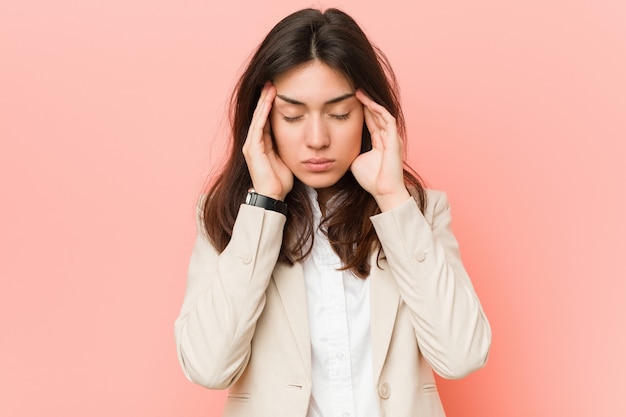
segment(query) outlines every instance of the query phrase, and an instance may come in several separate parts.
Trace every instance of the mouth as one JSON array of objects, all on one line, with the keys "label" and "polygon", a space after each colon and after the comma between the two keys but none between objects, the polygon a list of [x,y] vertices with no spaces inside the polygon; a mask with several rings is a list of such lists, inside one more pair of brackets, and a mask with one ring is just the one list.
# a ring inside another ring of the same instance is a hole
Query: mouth
[{"label": "mouth", "polygon": [[314,172],[323,172],[329,169],[334,164],[334,160],[326,158],[311,158],[304,161],[303,160],[303,164],[309,171]]}]

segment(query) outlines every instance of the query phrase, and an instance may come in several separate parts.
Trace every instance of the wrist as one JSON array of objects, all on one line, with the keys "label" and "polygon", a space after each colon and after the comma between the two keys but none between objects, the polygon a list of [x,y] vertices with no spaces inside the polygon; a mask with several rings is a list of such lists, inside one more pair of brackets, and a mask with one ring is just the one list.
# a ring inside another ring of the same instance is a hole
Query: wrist
[{"label": "wrist", "polygon": [[394,209],[407,201],[411,196],[406,188],[394,193],[379,195],[374,197],[379,207],[382,212],[389,211]]},{"label": "wrist", "polygon": [[270,186],[271,190],[266,187],[261,186],[257,188],[253,184],[251,188],[248,189],[248,192],[253,192],[265,197],[266,197],[280,201],[284,201],[286,196],[286,195],[281,194],[281,190],[277,190],[276,187],[271,187]]},{"label": "wrist", "polygon": [[245,202],[246,204],[263,208],[267,210],[274,211],[282,214],[286,216],[287,214],[287,204],[281,200],[273,197],[264,195],[258,193],[253,189],[249,189]]}]

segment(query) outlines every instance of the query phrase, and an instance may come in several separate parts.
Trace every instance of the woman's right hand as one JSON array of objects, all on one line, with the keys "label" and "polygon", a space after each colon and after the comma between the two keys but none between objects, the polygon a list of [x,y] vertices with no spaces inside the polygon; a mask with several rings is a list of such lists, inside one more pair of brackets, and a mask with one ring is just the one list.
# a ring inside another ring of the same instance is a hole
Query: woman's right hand
[{"label": "woman's right hand", "polygon": [[293,174],[284,163],[274,148],[270,132],[270,125],[269,116],[272,104],[276,96],[276,88],[268,81],[263,88],[248,131],[247,137],[242,149],[251,177],[254,189],[259,194],[283,201],[293,186]]}]

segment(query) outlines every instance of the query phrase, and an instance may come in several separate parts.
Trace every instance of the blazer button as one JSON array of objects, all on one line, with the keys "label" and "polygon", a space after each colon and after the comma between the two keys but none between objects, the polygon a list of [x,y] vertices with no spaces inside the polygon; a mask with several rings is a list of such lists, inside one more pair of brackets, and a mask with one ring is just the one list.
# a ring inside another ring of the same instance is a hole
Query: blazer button
[{"label": "blazer button", "polygon": [[241,255],[241,260],[244,264],[248,264],[252,261],[252,257],[248,254],[245,254]]},{"label": "blazer button", "polygon": [[425,260],[426,256],[424,252],[423,251],[419,251],[415,253],[415,259],[417,262],[421,262]]},{"label": "blazer button", "polygon": [[384,399],[385,399],[389,398],[390,394],[390,387],[388,383],[383,383],[379,385],[378,392],[380,397]]}]

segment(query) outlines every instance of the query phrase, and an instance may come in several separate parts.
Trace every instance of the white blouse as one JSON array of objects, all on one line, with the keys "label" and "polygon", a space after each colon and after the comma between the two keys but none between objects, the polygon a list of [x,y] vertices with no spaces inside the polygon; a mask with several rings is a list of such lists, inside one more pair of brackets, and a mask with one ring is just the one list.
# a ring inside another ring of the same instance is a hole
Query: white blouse
[{"label": "white blouse", "polygon": [[342,264],[319,227],[321,216],[316,193],[313,189],[308,189],[314,215],[315,235],[312,251],[303,264],[304,276],[306,287],[310,329],[312,368],[312,392],[307,417],[379,417],[377,399],[373,377],[372,354],[370,334],[370,309],[369,280],[356,277],[352,272],[337,270]]}]

